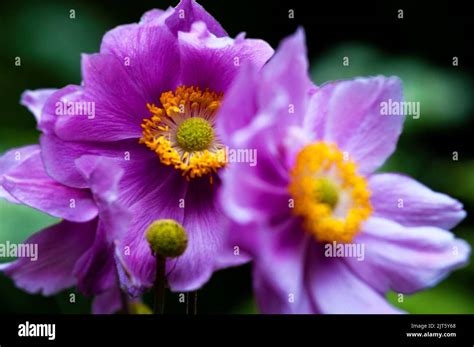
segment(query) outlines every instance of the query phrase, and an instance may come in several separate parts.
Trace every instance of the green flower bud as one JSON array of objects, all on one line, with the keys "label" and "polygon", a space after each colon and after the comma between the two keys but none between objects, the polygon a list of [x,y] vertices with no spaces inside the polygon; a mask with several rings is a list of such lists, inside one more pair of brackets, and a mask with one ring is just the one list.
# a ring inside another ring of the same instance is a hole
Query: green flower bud
[{"label": "green flower bud", "polygon": [[172,258],[177,257],[183,254],[187,246],[188,241],[186,232],[181,224],[171,219],[155,220],[148,228],[146,232],[146,238],[154,254]]},{"label": "green flower bud", "polygon": [[133,314],[151,314],[153,313],[151,309],[145,304],[139,301],[133,301],[129,303],[130,309],[130,313]]}]

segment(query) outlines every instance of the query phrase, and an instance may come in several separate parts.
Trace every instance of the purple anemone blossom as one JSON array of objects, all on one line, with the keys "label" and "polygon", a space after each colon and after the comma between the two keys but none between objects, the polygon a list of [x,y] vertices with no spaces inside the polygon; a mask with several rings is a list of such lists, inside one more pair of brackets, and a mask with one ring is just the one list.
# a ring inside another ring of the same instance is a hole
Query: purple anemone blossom
[{"label": "purple anemone blossom", "polygon": [[[246,258],[220,256],[225,243],[220,211],[215,198],[221,184],[219,174],[225,165],[225,145],[215,131],[216,113],[238,71],[248,66],[258,69],[272,56],[273,50],[264,40],[246,39],[243,33],[234,39],[230,38],[215,19],[193,0],[182,0],[178,6],[165,11],[151,10],[144,15],[139,23],[120,26],[106,33],[102,41],[99,53],[82,55],[82,85],[70,85],[58,90],[25,91],[21,101],[35,114],[41,132],[40,145],[16,150],[25,152],[20,166],[8,160],[9,152],[3,158],[0,194],[64,219],[60,226],[50,228],[33,236],[34,241],[46,243],[39,251],[45,263],[34,269],[19,260],[3,270],[21,287],[31,292],[54,293],[61,289],[80,282],[81,277],[95,277],[98,283],[106,281],[112,273],[99,271],[102,263],[116,263],[121,287],[132,296],[137,296],[153,285],[156,263],[144,234],[150,224],[157,219],[174,219],[185,227],[189,240],[185,253],[178,258],[167,261],[168,284],[173,291],[188,291],[200,288],[216,269],[242,263]],[[82,208],[68,209],[69,200],[77,195]],[[83,252],[96,256],[97,261],[83,259]],[[107,253],[91,242],[99,239],[101,247],[107,247]],[[113,190],[103,190],[102,185],[110,184]],[[101,294],[103,290],[91,290],[86,293]],[[93,174],[96,167],[100,167],[100,174]],[[83,274],[89,267],[94,273]],[[92,178],[99,180],[97,189]],[[49,265],[58,261],[53,270]],[[48,246],[60,243],[60,248]],[[113,206],[106,204],[112,198]]]},{"label": "purple anemone blossom", "polygon": [[225,172],[220,193],[222,209],[231,220],[228,227],[231,244],[253,256],[253,283],[258,306],[264,313],[396,313],[400,311],[388,303],[385,296],[389,290],[409,294],[434,285],[468,261],[471,249],[465,241],[458,239],[449,231],[466,216],[462,204],[446,195],[435,192],[405,175],[392,173],[374,173],[393,152],[402,129],[404,115],[382,115],[381,108],[384,102],[402,102],[402,87],[399,78],[381,76],[333,82],[317,87],[312,84],[307,73],[307,62],[303,31],[298,32],[283,42],[271,60],[259,71],[251,67],[241,70],[218,114],[218,131],[229,147],[258,151],[257,165],[239,164],[230,166]]},{"label": "purple anemone blossom", "polygon": [[[93,313],[109,313],[120,309],[120,291],[114,257],[114,240],[118,239],[126,232],[129,219],[128,213],[117,202],[118,183],[124,171],[99,157],[85,157],[77,160],[77,168],[90,188],[81,189],[65,186],[52,179],[46,172],[42,163],[40,146],[32,145],[8,151],[0,159],[0,197],[17,204],[24,204],[64,220],[41,231],[26,239],[25,244],[36,244],[38,248],[38,259],[34,261],[28,258],[22,258],[11,263],[0,265],[0,269],[14,280],[17,286],[31,293],[41,293],[48,296],[76,284],[84,295],[95,295]],[[114,170],[113,175],[108,174],[112,166]]]}]

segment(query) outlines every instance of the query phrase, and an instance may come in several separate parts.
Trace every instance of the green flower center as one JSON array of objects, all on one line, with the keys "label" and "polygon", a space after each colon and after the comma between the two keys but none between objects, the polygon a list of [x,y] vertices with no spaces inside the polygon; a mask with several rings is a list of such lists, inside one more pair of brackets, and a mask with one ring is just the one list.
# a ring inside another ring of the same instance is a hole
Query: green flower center
[{"label": "green flower center", "polygon": [[325,204],[329,205],[333,210],[336,205],[339,199],[339,195],[338,188],[335,183],[331,180],[327,178],[319,178],[318,180],[316,196],[318,201]]},{"label": "green flower center", "polygon": [[214,139],[214,131],[211,124],[206,120],[200,117],[193,117],[187,119],[181,123],[176,134],[177,143],[180,147],[186,151],[190,152],[201,151],[207,149]]}]

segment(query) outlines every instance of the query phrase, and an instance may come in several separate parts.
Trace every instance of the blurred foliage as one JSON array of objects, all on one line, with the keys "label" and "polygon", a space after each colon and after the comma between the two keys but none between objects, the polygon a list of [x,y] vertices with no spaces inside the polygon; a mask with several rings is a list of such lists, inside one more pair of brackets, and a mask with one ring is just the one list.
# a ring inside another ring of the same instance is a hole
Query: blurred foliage
[{"label": "blurred foliage", "polygon": [[473,312],[473,304],[472,293],[467,288],[454,285],[447,282],[443,282],[434,288],[429,289],[414,295],[404,295],[403,302],[399,302],[397,294],[392,292],[388,297],[390,302],[401,309],[414,314],[468,314]]},{"label": "blurred foliage", "polygon": [[[352,78],[358,76],[367,76],[381,74],[387,76],[399,76],[403,82],[405,101],[411,101],[420,102],[421,118],[407,122],[405,130],[445,127],[454,127],[460,124],[469,116],[473,109],[472,99],[473,81],[460,67],[441,68],[432,65],[428,62],[416,57],[391,55],[386,54],[367,44],[359,43],[344,43],[333,48],[312,64],[312,77],[317,84],[321,84],[327,81]],[[348,66],[342,65],[344,56],[349,58]],[[450,61],[445,65],[451,65]]]},{"label": "blurred foliage", "polygon": [[[43,213],[28,207],[9,203],[3,200],[0,200],[0,243],[4,243],[9,240],[12,243],[19,243],[23,241],[33,233],[43,228],[55,223],[58,220]],[[0,263],[11,261],[13,259],[7,258],[0,258]]]},{"label": "blurred foliage", "polygon": [[[421,102],[421,119],[408,118],[396,152],[381,170],[403,172],[414,177],[435,190],[444,192],[463,201],[469,216],[474,207],[474,154],[468,144],[472,142],[473,112],[473,79],[460,67],[452,67],[449,60],[443,68],[416,56],[387,54],[366,43],[343,42],[326,51],[311,63],[312,77],[319,84],[332,80],[379,74],[399,76],[403,81],[406,100]],[[80,54],[98,51],[102,35],[118,23],[112,12],[108,12],[92,1],[74,4],[76,20],[69,19],[70,7],[59,1],[37,2],[17,2],[12,8],[0,3],[0,18],[3,28],[8,28],[8,34],[0,37],[0,82],[2,107],[0,121],[0,153],[12,147],[37,142],[38,133],[35,129],[34,119],[25,108],[18,104],[22,90],[50,87],[59,87],[72,83],[80,83]],[[389,300],[401,308],[413,313],[474,313],[474,307],[474,265],[455,272],[438,286],[421,293],[404,296],[404,303],[398,303],[396,293],[389,293]],[[216,273],[199,293],[199,312],[230,313],[256,313],[257,309],[252,297],[250,265]],[[68,301],[73,289],[49,298],[27,294],[15,288],[10,279],[0,276],[0,312],[39,313],[89,313],[91,300],[77,294],[74,306]],[[0,241],[20,242],[36,231],[56,222],[56,219],[29,208],[0,201]],[[454,232],[474,246],[474,224],[469,217]],[[185,312],[177,293],[168,293],[167,304],[170,312]],[[22,57],[22,67],[13,66],[16,55]],[[342,66],[342,58],[350,57],[350,66]],[[451,160],[454,151],[459,153],[458,161]],[[153,303],[149,293],[144,300],[149,304]],[[160,4],[146,6],[166,7]],[[139,20],[136,15],[130,21]]]}]

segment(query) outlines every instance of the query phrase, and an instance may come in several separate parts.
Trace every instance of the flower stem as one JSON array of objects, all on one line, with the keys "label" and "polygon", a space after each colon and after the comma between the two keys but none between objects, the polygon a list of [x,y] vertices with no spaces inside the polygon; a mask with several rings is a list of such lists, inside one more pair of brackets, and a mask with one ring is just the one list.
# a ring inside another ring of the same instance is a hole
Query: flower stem
[{"label": "flower stem", "polygon": [[120,297],[121,301],[122,309],[123,314],[130,314],[130,307],[128,297],[126,293],[121,289],[120,290]]},{"label": "flower stem", "polygon": [[187,294],[187,298],[186,313],[189,315],[196,315],[197,313],[197,291],[192,291],[194,292],[188,292]]},{"label": "flower stem", "polygon": [[165,275],[166,263],[166,258],[156,253],[156,275],[154,287],[155,291],[154,314],[164,314],[165,295],[165,291],[166,279]]}]

